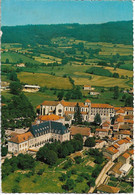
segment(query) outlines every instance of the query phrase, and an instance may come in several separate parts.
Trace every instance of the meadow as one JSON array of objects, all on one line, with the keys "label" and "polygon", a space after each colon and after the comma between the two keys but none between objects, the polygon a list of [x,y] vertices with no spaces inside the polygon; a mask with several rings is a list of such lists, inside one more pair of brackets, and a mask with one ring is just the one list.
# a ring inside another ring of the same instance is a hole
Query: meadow
[{"label": "meadow", "polygon": [[71,89],[72,87],[72,86],[68,78],[58,77],[52,75],[41,73],[32,73],[24,72],[20,72],[18,75],[19,80],[24,83],[36,85],[38,85],[42,87],[54,88],[59,89]]}]

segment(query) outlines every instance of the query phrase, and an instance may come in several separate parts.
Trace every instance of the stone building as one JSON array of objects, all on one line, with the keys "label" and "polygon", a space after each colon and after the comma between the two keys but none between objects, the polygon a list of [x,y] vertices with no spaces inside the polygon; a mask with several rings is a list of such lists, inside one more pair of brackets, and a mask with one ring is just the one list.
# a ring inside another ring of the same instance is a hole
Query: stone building
[{"label": "stone building", "polygon": [[68,140],[70,140],[70,133],[68,129],[61,123],[52,121],[48,121],[46,122],[34,125],[28,130],[28,132],[21,134],[14,135],[11,139],[8,140],[8,152],[17,153],[23,153],[29,150],[30,148],[35,147],[40,147],[49,142],[58,141],[62,142]]},{"label": "stone building", "polygon": [[[87,99],[84,103],[80,102],[79,103],[80,108],[83,120],[83,121],[87,121],[91,122],[94,121],[94,117],[95,117],[97,113],[99,113],[102,120],[103,121],[110,120],[110,117],[114,116],[115,113],[114,108],[114,107],[108,104],[101,104],[91,103],[91,101]],[[61,116],[70,116],[72,121],[74,118],[75,108],[77,104],[77,102],[67,102],[63,100],[59,101],[45,101],[40,105],[37,107],[39,112],[38,114],[41,115],[49,115],[53,113],[54,114]]]}]

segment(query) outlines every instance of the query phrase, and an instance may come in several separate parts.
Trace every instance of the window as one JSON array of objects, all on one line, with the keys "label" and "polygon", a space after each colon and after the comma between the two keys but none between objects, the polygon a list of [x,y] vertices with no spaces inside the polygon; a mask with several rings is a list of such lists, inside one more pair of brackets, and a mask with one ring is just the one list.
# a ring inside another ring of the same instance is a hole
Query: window
[{"label": "window", "polygon": [[57,111],[60,113],[63,111],[60,109]]}]

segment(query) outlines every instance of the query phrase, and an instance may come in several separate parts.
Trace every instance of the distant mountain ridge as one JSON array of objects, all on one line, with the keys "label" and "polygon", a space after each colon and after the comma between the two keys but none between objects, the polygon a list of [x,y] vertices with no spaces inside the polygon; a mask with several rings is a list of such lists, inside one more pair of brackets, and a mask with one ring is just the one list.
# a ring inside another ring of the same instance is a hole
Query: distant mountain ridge
[{"label": "distant mountain ridge", "polygon": [[37,25],[15,26],[3,26],[2,29],[3,34],[2,37],[2,43],[13,43],[32,44],[45,44],[49,43],[52,38],[61,37],[71,37],[76,39],[81,40],[92,42],[110,42],[116,44],[128,44],[132,45],[133,43],[133,21],[121,21],[117,22],[111,22],[100,24],[63,24],[41,25]]}]

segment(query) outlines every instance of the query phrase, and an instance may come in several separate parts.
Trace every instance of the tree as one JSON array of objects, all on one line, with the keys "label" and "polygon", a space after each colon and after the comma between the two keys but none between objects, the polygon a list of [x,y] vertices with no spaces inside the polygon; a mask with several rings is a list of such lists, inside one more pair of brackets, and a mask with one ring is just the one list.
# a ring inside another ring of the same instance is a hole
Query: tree
[{"label": "tree", "polygon": [[115,78],[119,78],[119,74],[118,73],[114,73],[113,76]]},{"label": "tree", "polygon": [[7,147],[1,147],[1,153],[2,157],[7,155],[8,150]]},{"label": "tree", "polygon": [[26,169],[30,169],[34,167],[35,165],[35,161],[32,156],[31,156],[27,154],[19,154],[18,157],[18,162],[19,160],[18,164],[18,168],[23,169],[23,170]]},{"label": "tree", "polygon": [[74,136],[74,140],[79,140],[82,144],[83,142],[83,138],[81,134],[77,134]]},{"label": "tree", "polygon": [[118,99],[119,95],[119,88],[120,87],[116,86],[114,88],[114,99]]},{"label": "tree", "polygon": [[76,164],[79,164],[83,161],[82,160],[81,156],[77,156],[73,159],[75,159]]},{"label": "tree", "polygon": [[68,101],[71,97],[71,92],[67,92],[65,96],[65,99]]},{"label": "tree", "polygon": [[100,114],[97,113],[95,117],[94,118],[94,122],[96,125],[100,125],[101,123],[101,119]]},{"label": "tree", "polygon": [[58,158],[56,152],[55,152],[52,150],[48,150],[46,153],[46,158],[45,162],[50,165],[54,165],[57,161]]},{"label": "tree", "polygon": [[64,95],[64,91],[62,89],[62,91],[58,93],[57,97],[59,101],[62,100],[62,99]]},{"label": "tree", "polygon": [[126,98],[125,102],[125,106],[129,107],[133,107],[133,96],[130,96]]},{"label": "tree", "polygon": [[63,188],[68,191],[73,189],[75,187],[75,183],[73,179],[67,179],[67,181],[65,185],[64,184]]},{"label": "tree", "polygon": [[82,119],[81,110],[79,104],[77,103],[75,107],[75,111],[74,116],[75,124],[82,124]]},{"label": "tree", "polygon": [[9,64],[9,59],[7,58],[5,62],[7,64]]},{"label": "tree", "polygon": [[90,147],[94,147],[96,143],[95,144],[95,139],[92,137],[88,137],[90,138],[87,138],[85,142],[85,146]]},{"label": "tree", "polygon": [[10,90],[11,93],[15,95],[19,95],[20,91],[21,93],[22,87],[22,86],[20,82],[12,81],[14,82],[11,82],[9,86]]},{"label": "tree", "polygon": [[17,75],[15,71],[12,71],[9,75],[9,79],[12,81],[19,81],[19,78],[18,80]]}]

